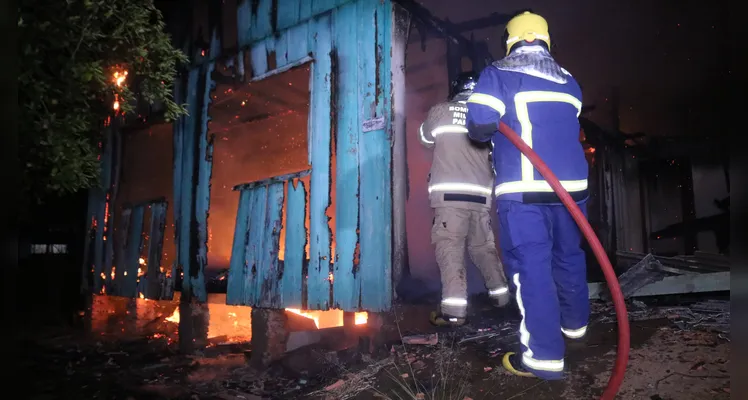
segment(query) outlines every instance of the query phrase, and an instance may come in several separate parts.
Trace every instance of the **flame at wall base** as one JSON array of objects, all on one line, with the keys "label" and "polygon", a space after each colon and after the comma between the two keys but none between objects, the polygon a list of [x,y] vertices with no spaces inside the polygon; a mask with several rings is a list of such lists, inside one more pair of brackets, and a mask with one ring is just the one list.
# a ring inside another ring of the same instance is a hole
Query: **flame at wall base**
[{"label": "flame at wall base", "polygon": [[368,321],[368,313],[366,312],[359,312],[355,313],[355,325],[362,325],[367,323]]},{"label": "flame at wall base", "polygon": [[[235,329],[241,319],[246,318],[243,324],[251,324],[251,307],[227,306],[233,311],[228,311],[226,316],[217,314],[218,310],[212,310],[209,321],[208,332],[208,338],[223,336],[231,336],[231,332]],[[341,310],[317,311],[303,311],[299,309],[295,309],[287,308],[286,311],[308,318],[314,321],[316,327],[319,329],[338,327],[344,325],[344,312]],[[368,319],[368,312],[358,312],[354,314],[354,325],[363,325],[367,323]],[[178,324],[181,319],[178,306],[173,313],[164,320],[173,323]],[[240,308],[247,311],[241,313],[241,318],[237,315],[236,308]]]},{"label": "flame at wall base", "polygon": [[[180,297],[178,291],[172,300],[154,300],[103,295],[95,295],[91,309],[91,331],[106,338],[113,339],[143,335],[151,338],[167,337],[170,343],[178,340],[178,325],[181,320],[179,306]],[[225,294],[209,294],[206,304],[192,310],[203,318],[208,317],[208,330],[206,339],[211,343],[250,342],[252,334],[251,307],[227,305]],[[319,311],[290,309],[286,311],[312,320],[315,325],[305,324],[305,329],[322,329],[339,327],[349,323],[362,326],[368,323],[368,313],[362,312],[347,314],[340,310]]]}]

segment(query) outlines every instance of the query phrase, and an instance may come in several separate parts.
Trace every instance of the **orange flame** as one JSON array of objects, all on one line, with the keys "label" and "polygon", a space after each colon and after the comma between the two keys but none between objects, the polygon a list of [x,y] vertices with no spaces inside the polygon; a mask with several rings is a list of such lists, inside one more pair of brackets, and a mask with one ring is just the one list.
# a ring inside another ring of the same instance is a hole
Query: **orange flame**
[{"label": "orange flame", "polygon": [[368,319],[368,313],[366,312],[359,312],[355,313],[354,318],[355,325],[362,325],[367,323]]},{"label": "orange flame", "polygon": [[128,74],[128,70],[126,70],[122,72],[118,71],[115,71],[113,75],[113,79],[116,85],[116,86],[121,87],[123,84]]},{"label": "orange flame", "polygon": [[[128,70],[125,70],[121,72],[116,70],[113,74],[113,81],[117,87],[122,87],[125,81],[128,74]],[[115,93],[115,100],[113,104],[113,109],[116,111],[120,109],[120,104],[118,94]]]},{"label": "orange flame", "polygon": [[292,313],[311,319],[315,322],[316,327],[319,329],[319,316],[317,316],[313,314],[301,311],[300,309],[296,309],[286,308],[285,310]]},{"label": "orange flame", "polygon": [[174,323],[179,323],[180,319],[180,317],[179,308],[177,307],[172,315],[166,318],[165,320]]},{"label": "orange flame", "polygon": [[[339,310],[319,311],[304,311],[297,309],[288,308],[284,310],[314,321],[317,329],[339,326],[343,326],[343,311]],[[354,315],[354,321],[355,325],[365,325],[368,321],[368,312],[356,312]],[[165,318],[166,321],[178,324],[180,321],[180,314],[178,306],[169,317]],[[228,316],[230,321],[235,328],[239,323],[237,313],[229,311]],[[225,324],[219,324],[223,326],[216,327],[208,325],[208,338],[216,335],[215,329],[225,328]],[[139,293],[140,298],[144,298],[143,294]]]}]

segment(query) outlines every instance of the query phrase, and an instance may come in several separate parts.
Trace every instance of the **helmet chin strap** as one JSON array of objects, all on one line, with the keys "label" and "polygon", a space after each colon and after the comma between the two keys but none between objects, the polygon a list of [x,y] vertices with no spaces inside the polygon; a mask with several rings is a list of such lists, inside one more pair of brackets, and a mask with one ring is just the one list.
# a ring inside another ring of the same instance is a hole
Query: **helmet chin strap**
[{"label": "helmet chin strap", "polygon": [[453,101],[463,101],[467,100],[472,93],[472,91],[467,90],[456,93],[450,100]]}]

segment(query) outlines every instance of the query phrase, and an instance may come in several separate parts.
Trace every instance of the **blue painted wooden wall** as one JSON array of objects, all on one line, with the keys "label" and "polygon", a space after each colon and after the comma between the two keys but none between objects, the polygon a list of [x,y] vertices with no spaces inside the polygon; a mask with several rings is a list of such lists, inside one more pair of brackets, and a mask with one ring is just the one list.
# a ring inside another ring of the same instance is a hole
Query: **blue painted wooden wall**
[{"label": "blue painted wooden wall", "polygon": [[[390,308],[392,295],[391,270],[392,257],[391,170],[390,48],[391,6],[389,1],[370,0],[348,1],[290,1],[278,1],[277,32],[271,36],[270,1],[259,1],[258,14],[252,14],[251,1],[242,2],[238,16],[239,45],[250,53],[250,65],[239,65],[245,69],[251,68],[252,79],[260,79],[276,71],[268,71],[268,55],[274,56],[277,70],[282,70],[312,59],[309,131],[311,188],[304,187],[295,175],[237,187],[241,194],[229,278],[228,303],[265,307],[302,307],[313,309],[340,308],[349,311],[358,310],[381,311]],[[306,276],[302,276],[306,235],[304,228],[304,202],[308,196],[310,204],[310,252]],[[278,262],[278,239],[284,202],[288,203],[286,219],[285,258],[281,267]],[[330,205],[331,180],[333,173],[336,191],[336,222],[334,239],[325,213]],[[384,127],[363,133],[362,122],[384,116]],[[331,146],[335,146],[336,169],[331,171]],[[335,254],[330,254],[331,240],[336,241]]]},{"label": "blue painted wooden wall", "polygon": [[[206,264],[213,145],[209,125],[210,92],[216,87],[211,77],[217,59],[233,57],[239,75],[258,80],[306,62],[311,62],[309,127],[310,187],[305,187],[296,176],[242,187],[229,280],[228,303],[267,307],[306,307],[310,309],[340,308],[349,311],[359,310],[382,311],[391,306],[392,229],[391,160],[392,132],[391,42],[392,6],[391,0],[244,0],[237,8],[238,55],[221,54],[216,26],[208,50],[186,46],[193,61],[192,67],[175,85],[175,98],[187,105],[189,114],[174,123],[174,196],[176,264],[183,269],[182,301],[206,302],[204,271]],[[104,269],[103,227],[99,224],[92,240],[95,276]],[[287,202],[285,260],[281,266],[277,261],[279,227],[283,202]],[[334,239],[325,213],[330,205],[331,182],[334,175],[336,189],[336,222]],[[102,221],[105,202],[100,193],[94,193],[90,207],[93,220]],[[304,204],[308,198],[310,215],[310,254],[305,254]],[[375,118],[383,118],[383,125],[364,133],[361,124]],[[331,153],[333,145],[336,156],[336,169],[331,171]],[[306,276],[301,276],[306,257],[310,258]],[[269,70],[268,57],[275,57],[275,70]],[[331,240],[336,241],[336,254],[330,254]],[[334,280],[328,279],[332,268]]]},{"label": "blue painted wooden wall", "polygon": [[106,292],[105,284],[107,279],[107,272],[111,270],[113,249],[112,244],[113,240],[109,240],[113,233],[110,207],[111,201],[113,167],[112,163],[117,130],[119,121],[110,119],[105,124],[99,146],[101,150],[100,157],[100,186],[93,188],[89,191],[88,202],[87,221],[88,229],[85,243],[83,273],[85,283],[89,285],[92,292],[97,294]]}]

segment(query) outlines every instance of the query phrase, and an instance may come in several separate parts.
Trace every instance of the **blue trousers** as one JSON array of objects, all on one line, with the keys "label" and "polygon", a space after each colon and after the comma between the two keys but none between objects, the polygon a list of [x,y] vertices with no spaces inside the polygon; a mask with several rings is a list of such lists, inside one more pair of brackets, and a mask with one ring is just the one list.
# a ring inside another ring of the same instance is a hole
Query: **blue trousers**
[{"label": "blue trousers", "polygon": [[[581,338],[585,333],[590,311],[587,287],[585,254],[581,247],[581,232],[568,211],[563,205],[526,204],[513,201],[498,201],[499,243],[507,277],[513,284],[522,318],[519,331],[523,365],[537,376],[546,379],[563,379],[565,345],[563,335],[573,338]],[[586,215],[586,201],[580,207]]]}]

